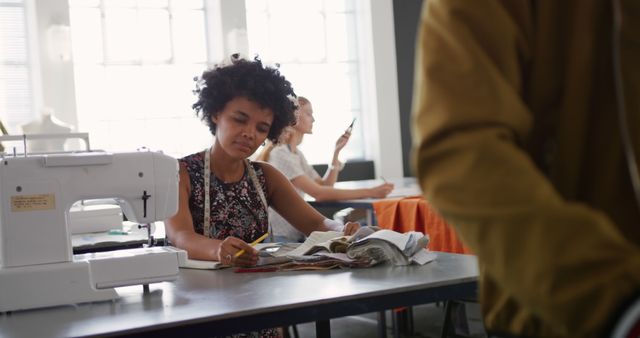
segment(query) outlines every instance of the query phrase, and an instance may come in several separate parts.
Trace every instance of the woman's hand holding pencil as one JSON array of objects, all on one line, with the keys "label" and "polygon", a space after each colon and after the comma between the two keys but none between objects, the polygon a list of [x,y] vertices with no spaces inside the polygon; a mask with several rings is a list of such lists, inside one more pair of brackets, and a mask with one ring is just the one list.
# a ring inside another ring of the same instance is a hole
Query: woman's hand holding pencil
[{"label": "woman's hand holding pencil", "polygon": [[[268,232],[267,232],[251,243],[250,246],[253,247],[264,240],[268,235]],[[237,258],[243,254],[246,252],[244,251],[246,250],[242,249],[235,254],[234,257]]]},{"label": "woman's hand holding pencil", "polygon": [[228,237],[222,241],[218,249],[218,260],[223,264],[231,266],[256,266],[258,259],[258,251],[253,247],[267,237],[268,233],[266,233],[250,244],[247,243],[236,237]]}]

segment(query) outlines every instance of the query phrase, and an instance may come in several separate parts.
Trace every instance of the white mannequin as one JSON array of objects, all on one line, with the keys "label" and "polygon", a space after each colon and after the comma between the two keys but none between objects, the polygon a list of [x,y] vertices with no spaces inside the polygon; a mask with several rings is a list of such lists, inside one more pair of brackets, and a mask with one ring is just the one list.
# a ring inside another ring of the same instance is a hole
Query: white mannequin
[{"label": "white mannequin", "polygon": [[[73,127],[57,119],[52,115],[53,110],[49,108],[42,109],[42,117],[41,118],[28,123],[21,127],[24,134],[28,135],[33,134],[63,134],[72,132]],[[27,146],[29,152],[49,152],[64,151],[66,139],[48,139],[46,140],[29,140]]]}]

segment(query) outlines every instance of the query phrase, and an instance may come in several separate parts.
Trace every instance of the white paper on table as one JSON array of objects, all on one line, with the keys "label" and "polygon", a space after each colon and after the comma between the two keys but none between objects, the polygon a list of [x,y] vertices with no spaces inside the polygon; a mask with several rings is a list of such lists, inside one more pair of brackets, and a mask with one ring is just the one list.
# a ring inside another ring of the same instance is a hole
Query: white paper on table
[{"label": "white paper on table", "polygon": [[423,265],[436,259],[436,254],[433,252],[423,249],[424,250],[420,250],[409,259],[412,262],[414,262],[420,265]]},{"label": "white paper on table", "polygon": [[386,197],[387,198],[401,197],[418,196],[422,195],[422,192],[419,186],[416,184],[415,186],[401,187],[394,188]]},{"label": "white paper on table", "polygon": [[182,268],[196,269],[215,270],[225,268],[230,266],[222,264],[218,261],[199,260],[191,259],[186,259],[185,263],[180,265],[179,267]]}]

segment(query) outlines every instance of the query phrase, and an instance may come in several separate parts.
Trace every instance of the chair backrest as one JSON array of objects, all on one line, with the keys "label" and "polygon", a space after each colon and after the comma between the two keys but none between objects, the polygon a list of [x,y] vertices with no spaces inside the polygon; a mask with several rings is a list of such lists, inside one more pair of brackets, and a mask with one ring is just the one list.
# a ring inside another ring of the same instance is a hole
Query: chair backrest
[{"label": "chair backrest", "polygon": [[[375,174],[374,165],[373,161],[369,160],[357,160],[353,161],[347,161],[343,169],[338,176],[338,181],[347,181],[360,180],[375,179]],[[323,176],[329,166],[326,164],[317,164],[313,165],[314,169],[322,176]]]}]

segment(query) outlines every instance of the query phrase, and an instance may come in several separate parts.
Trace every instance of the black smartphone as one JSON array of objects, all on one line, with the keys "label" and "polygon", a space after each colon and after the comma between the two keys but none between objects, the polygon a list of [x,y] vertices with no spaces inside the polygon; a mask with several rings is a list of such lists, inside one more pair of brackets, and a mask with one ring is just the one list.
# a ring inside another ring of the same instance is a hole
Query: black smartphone
[{"label": "black smartphone", "polygon": [[353,128],[355,120],[357,119],[355,118],[354,117],[351,123],[346,130],[346,132],[351,132]]}]

